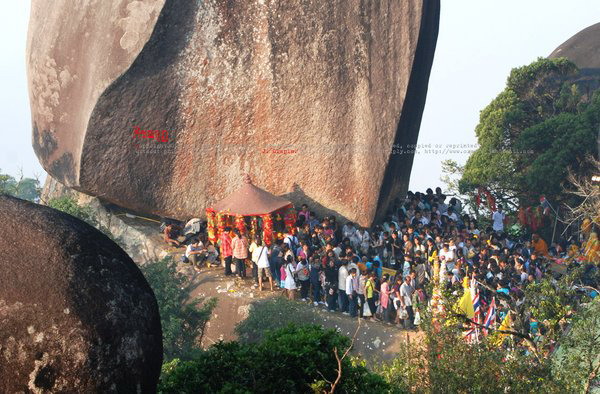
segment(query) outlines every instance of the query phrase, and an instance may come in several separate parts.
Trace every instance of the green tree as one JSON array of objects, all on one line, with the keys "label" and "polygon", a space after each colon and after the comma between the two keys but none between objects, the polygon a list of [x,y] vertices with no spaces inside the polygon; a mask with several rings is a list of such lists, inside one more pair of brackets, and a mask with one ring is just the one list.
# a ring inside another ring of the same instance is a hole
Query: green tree
[{"label": "green tree", "polygon": [[82,220],[95,227],[96,227],[97,223],[93,210],[88,206],[80,206],[74,198],[69,196],[63,196],[58,198],[54,198],[48,201],[48,206],[66,213],[72,216],[74,216]]},{"label": "green tree", "polygon": [[101,223],[93,208],[89,204],[81,205],[71,196],[67,195],[52,199],[46,204],[55,209],[59,210],[83,220],[103,233],[116,243],[125,249],[123,240],[121,237],[117,237],[111,232],[110,228]]},{"label": "green tree", "polygon": [[569,331],[562,340],[559,348],[554,357],[554,363],[555,373],[568,383],[568,391],[588,393],[593,387],[600,388],[600,298],[582,306],[575,317]]},{"label": "green tree", "polygon": [[540,58],[532,64],[513,69],[508,77],[506,88],[480,113],[480,121],[475,130],[480,147],[469,157],[458,185],[461,193],[472,193],[479,187],[486,187],[507,207],[515,207],[518,203],[530,205],[543,194],[554,201],[564,202],[565,194],[560,187],[567,177],[567,167],[582,172],[578,158],[594,150],[593,141],[598,128],[598,94],[593,98],[581,95],[574,81],[579,74],[577,67],[567,59],[550,59]]},{"label": "green tree", "polygon": [[0,193],[5,193],[16,197],[34,202],[38,202],[40,197],[41,191],[40,183],[38,179],[23,177],[22,172],[20,175],[18,180],[10,175],[0,173]]},{"label": "green tree", "polygon": [[272,299],[262,300],[251,304],[248,317],[236,325],[235,331],[238,335],[240,342],[245,343],[252,343],[261,341],[268,332],[288,326],[291,323],[300,325],[312,322],[316,315],[306,305],[280,297]]},{"label": "green tree", "polygon": [[539,194],[543,194],[564,201],[567,196],[563,193],[567,181],[569,167],[574,173],[585,174],[590,172],[591,166],[583,159],[589,154],[595,152],[596,148],[593,143],[598,132],[600,108],[600,94],[596,94],[589,105],[580,113],[562,113],[524,130],[514,144],[516,150],[536,152],[527,161],[521,164],[522,186],[530,190],[534,190]]},{"label": "green tree", "polygon": [[159,261],[149,262],[143,265],[141,269],[154,292],[158,303],[162,326],[164,355],[165,360],[170,360],[176,358],[187,360],[192,359],[202,352],[200,345],[205,328],[216,305],[216,298],[210,298],[206,300],[199,298],[192,299],[190,285],[185,277],[176,271],[176,265],[171,258],[166,258]]},{"label": "green tree", "polygon": [[441,161],[442,167],[442,175],[440,179],[446,186],[445,189],[450,194],[460,194],[459,185],[459,181],[464,171],[464,166],[460,166],[457,162],[451,159]]},{"label": "green tree", "polygon": [[[332,330],[326,330],[319,326],[313,325],[297,326],[290,326],[268,333],[264,339],[256,344],[242,344],[238,342],[218,343],[191,361],[174,360],[163,365],[163,371],[159,385],[159,393],[273,393],[278,392],[301,393],[325,390],[337,377],[338,363],[334,352],[343,352],[350,345],[350,339]],[[346,358],[342,361],[342,377],[335,391],[342,393],[381,393],[388,392],[390,388],[381,376],[370,372],[361,364]]]},{"label": "green tree", "polygon": [[494,345],[483,337],[479,344],[469,344],[463,340],[454,327],[443,326],[436,328],[430,326],[424,331],[425,336],[423,344],[402,344],[397,359],[381,367],[379,371],[389,384],[405,392],[422,393],[515,393],[530,392],[534,386],[536,392],[558,393],[563,392],[563,385],[552,377],[551,370],[548,362],[537,362],[531,358],[515,351],[507,351]]},{"label": "green tree", "polygon": [[39,201],[41,190],[40,184],[37,179],[29,178],[23,178],[17,183],[17,187],[16,196],[23,199],[36,202]]}]

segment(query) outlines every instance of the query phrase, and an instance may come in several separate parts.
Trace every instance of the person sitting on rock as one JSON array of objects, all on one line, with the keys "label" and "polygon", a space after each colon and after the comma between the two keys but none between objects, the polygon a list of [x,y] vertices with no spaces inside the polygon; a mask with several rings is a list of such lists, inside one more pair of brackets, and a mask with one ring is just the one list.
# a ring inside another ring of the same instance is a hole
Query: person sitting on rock
[{"label": "person sitting on rock", "polygon": [[206,258],[206,250],[203,244],[199,239],[195,239],[191,244],[187,246],[185,254],[187,259],[189,260],[194,268],[199,269],[201,264]]},{"label": "person sitting on rock", "polygon": [[164,229],[163,234],[164,240],[167,244],[178,247],[182,245],[181,244],[177,239],[179,231],[179,227],[173,224],[168,224]]},{"label": "person sitting on rock", "polygon": [[207,264],[208,266],[208,264],[213,267],[218,267],[219,264],[218,264],[217,260],[219,256],[219,252],[211,240],[206,247],[206,255],[207,261],[206,259]]}]

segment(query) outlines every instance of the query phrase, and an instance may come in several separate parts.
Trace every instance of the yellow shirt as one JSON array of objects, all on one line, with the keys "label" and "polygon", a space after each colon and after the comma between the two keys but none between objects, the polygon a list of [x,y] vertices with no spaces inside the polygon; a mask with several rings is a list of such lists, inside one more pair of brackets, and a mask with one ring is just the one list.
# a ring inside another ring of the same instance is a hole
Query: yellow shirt
[{"label": "yellow shirt", "polygon": [[371,298],[373,297],[374,289],[374,283],[372,279],[368,279],[365,285],[366,298]]}]

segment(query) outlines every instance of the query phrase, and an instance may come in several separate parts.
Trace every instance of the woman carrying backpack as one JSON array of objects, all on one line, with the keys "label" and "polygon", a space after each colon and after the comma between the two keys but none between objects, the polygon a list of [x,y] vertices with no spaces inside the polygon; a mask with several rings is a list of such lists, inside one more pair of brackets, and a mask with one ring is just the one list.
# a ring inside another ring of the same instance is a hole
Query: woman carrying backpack
[{"label": "woman carrying backpack", "polygon": [[310,287],[309,277],[310,273],[309,272],[310,268],[308,263],[305,259],[301,259],[296,268],[296,271],[300,285],[301,299],[303,302],[307,301],[309,291]]}]

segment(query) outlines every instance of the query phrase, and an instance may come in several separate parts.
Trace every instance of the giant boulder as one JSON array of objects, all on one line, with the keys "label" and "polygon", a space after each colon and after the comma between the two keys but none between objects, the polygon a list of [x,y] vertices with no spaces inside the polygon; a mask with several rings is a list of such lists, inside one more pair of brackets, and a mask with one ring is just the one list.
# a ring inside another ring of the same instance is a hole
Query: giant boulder
[{"label": "giant boulder", "polygon": [[564,57],[570,60],[580,69],[580,73],[577,79],[573,81],[578,85],[581,93],[589,96],[596,90],[600,88],[600,22],[584,29],[563,43],[550,54],[549,58],[555,58]]},{"label": "giant boulder", "polygon": [[553,51],[549,57],[551,58],[566,57],[578,66],[581,70],[593,70],[600,71],[600,22],[584,29],[566,41]]},{"label": "giant boulder", "polygon": [[126,0],[102,1],[32,0],[27,57],[33,128],[33,146],[44,168],[55,178],[70,187],[132,210],[183,219],[203,212],[204,208],[239,188],[243,172],[250,173],[258,186],[296,202],[308,201],[365,225],[384,216],[393,199],[407,190],[413,158],[409,145],[416,143],[437,36],[440,0],[341,0],[319,1],[295,0],[208,0],[204,1]]},{"label": "giant boulder", "polygon": [[159,313],[154,294],[140,271],[126,253],[107,237],[82,221],[56,210],[6,196],[0,196],[0,393],[37,392],[154,392],[156,388],[162,361],[162,338]]}]

